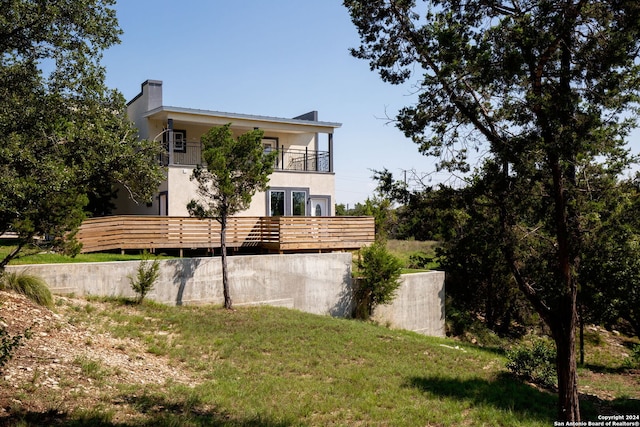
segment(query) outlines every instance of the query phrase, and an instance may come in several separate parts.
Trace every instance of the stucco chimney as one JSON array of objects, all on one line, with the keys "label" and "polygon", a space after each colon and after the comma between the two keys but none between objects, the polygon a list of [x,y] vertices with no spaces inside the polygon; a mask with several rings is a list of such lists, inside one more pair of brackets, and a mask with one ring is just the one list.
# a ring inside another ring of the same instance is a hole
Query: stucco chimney
[{"label": "stucco chimney", "polygon": [[163,105],[162,102],[162,81],[158,80],[146,80],[142,85],[142,89],[143,95],[146,91],[147,99],[147,111],[157,108]]}]

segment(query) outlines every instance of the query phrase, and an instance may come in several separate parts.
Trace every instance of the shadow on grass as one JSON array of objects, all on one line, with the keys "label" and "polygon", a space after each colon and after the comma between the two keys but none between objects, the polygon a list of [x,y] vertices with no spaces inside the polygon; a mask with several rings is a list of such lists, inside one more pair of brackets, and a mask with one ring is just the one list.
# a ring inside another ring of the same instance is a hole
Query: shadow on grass
[{"label": "shadow on grass", "polygon": [[582,411],[585,419],[596,419],[597,415],[637,414],[640,414],[640,399],[624,397],[616,398],[612,400],[605,400],[593,395],[581,395],[581,404],[585,401],[590,403],[591,407],[593,408],[592,413],[586,413]]},{"label": "shadow on grass", "polygon": [[624,398],[617,398],[607,403],[612,409],[612,413],[614,412],[624,414],[640,414],[640,399]]},{"label": "shadow on grass", "polygon": [[496,379],[491,381],[483,379],[464,379],[441,377],[416,377],[410,378],[407,386],[415,388],[434,396],[470,401],[474,406],[479,405],[492,406],[500,410],[517,414],[520,419],[528,419],[538,421],[552,421],[556,419],[557,398],[554,394],[536,389],[523,383],[519,382],[509,375],[505,373],[499,375]]},{"label": "shadow on grass", "polygon": [[623,375],[628,372],[629,368],[621,366],[617,367],[612,367],[603,365],[601,364],[587,363],[583,365],[578,365],[579,367],[590,371],[595,373],[610,374],[616,374]]},{"label": "shadow on grass", "polygon": [[[69,413],[52,410],[45,412],[29,412],[16,414],[5,417],[0,417],[0,426],[60,426],[83,427],[149,427],[178,426],[186,425],[207,427],[218,426],[281,427],[292,426],[294,422],[277,422],[258,416],[246,418],[238,417],[228,413],[209,408],[203,409],[203,405],[196,401],[188,399],[179,402],[168,400],[162,397],[145,394],[141,396],[131,396],[113,403],[114,407],[105,407],[84,412]],[[127,404],[131,406],[126,410],[129,421],[113,421],[113,415],[116,405]]]}]

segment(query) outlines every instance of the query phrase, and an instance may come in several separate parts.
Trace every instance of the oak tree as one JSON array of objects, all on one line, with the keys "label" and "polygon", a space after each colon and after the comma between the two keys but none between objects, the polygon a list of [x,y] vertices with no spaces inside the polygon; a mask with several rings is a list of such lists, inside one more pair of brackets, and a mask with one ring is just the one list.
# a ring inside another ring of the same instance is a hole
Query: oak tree
[{"label": "oak tree", "polygon": [[[112,0],[62,0],[58,1],[12,0],[3,4],[0,14],[0,131],[4,141],[0,146],[0,233],[13,232],[17,237],[17,247],[0,262],[0,272],[23,247],[37,239],[48,246],[64,247],[73,253],[79,249],[71,238],[84,217],[91,201],[106,200],[103,196],[112,194],[114,185],[121,184],[135,200],[149,199],[162,178],[162,171],[156,159],[161,147],[146,141],[137,141],[136,132],[127,119],[123,96],[105,86],[105,70],[100,64],[102,51],[118,42],[121,31],[118,26]],[[108,203],[92,203],[94,214],[108,211]]]}]

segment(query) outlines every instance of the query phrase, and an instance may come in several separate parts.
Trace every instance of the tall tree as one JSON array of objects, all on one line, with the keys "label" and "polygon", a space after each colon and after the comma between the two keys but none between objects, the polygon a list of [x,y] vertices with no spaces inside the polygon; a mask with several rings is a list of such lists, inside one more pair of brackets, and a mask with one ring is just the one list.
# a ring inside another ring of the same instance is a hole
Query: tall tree
[{"label": "tall tree", "polygon": [[575,351],[576,307],[581,250],[588,215],[598,208],[588,201],[588,181],[580,178],[583,170],[595,162],[618,173],[628,160],[623,142],[633,121],[623,119],[638,100],[638,50],[640,43],[640,3],[631,1],[539,0],[500,1],[468,0],[344,0],[362,41],[360,47],[351,51],[354,56],[369,61],[372,70],[377,70],[383,80],[395,84],[408,81],[414,72],[423,73],[411,82],[419,87],[417,104],[402,109],[397,116],[399,128],[419,145],[421,153],[441,157],[441,167],[467,170],[467,150],[482,148],[487,158],[482,172],[487,194],[499,213],[501,250],[518,286],[549,327],[557,348],[559,418],[568,421],[580,420]]},{"label": "tall tree", "polygon": [[[627,329],[631,334],[640,335],[640,219],[638,215],[640,207],[640,175],[633,180],[621,181],[613,191],[609,190],[600,202],[604,205],[603,213],[592,219],[599,225],[588,237],[591,244],[586,247],[583,259],[584,267],[581,272],[581,288],[579,299],[583,309],[583,316],[588,320],[598,322],[604,325],[617,328],[621,326],[620,319],[627,323]],[[595,181],[592,185],[598,185]]]},{"label": "tall tree", "polygon": [[221,256],[223,279],[224,308],[232,309],[232,299],[230,295],[228,283],[226,244],[226,230],[228,217],[247,209],[254,194],[258,191],[266,191],[278,152],[265,152],[262,143],[263,131],[258,129],[250,131],[234,138],[230,128],[231,123],[220,127],[212,128],[200,138],[203,148],[203,158],[206,163],[206,167],[199,166],[194,169],[191,179],[198,182],[197,192],[201,199],[189,201],[187,208],[190,214],[200,218],[214,218],[221,224]]},{"label": "tall tree", "polygon": [[0,261],[0,272],[21,249],[36,238],[48,245],[67,248],[72,252],[79,250],[71,238],[84,217],[88,202],[107,191],[111,193],[113,184],[119,183],[129,190],[130,195],[139,200],[151,197],[162,177],[162,172],[155,159],[161,148],[147,142],[138,142],[133,128],[126,118],[124,100],[119,93],[107,89],[104,84],[104,70],[100,65],[101,52],[119,41],[120,30],[112,7],[114,0],[64,0],[56,1],[12,0],[4,3],[0,13],[0,130],[4,141],[0,148],[0,235],[9,230],[18,234],[17,248]]}]

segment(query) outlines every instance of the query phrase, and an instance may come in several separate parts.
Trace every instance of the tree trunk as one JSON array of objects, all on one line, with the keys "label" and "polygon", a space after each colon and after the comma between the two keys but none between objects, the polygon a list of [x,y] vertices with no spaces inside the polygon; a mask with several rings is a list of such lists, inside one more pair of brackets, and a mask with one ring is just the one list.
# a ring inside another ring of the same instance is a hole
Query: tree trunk
[{"label": "tree trunk", "polygon": [[232,309],[232,300],[229,292],[228,277],[227,261],[226,244],[226,232],[227,218],[225,214],[220,218],[221,230],[221,249],[222,271],[223,285],[224,307],[230,310]]},{"label": "tree trunk", "polygon": [[585,356],[584,339],[584,313],[583,304],[580,304],[579,315],[579,336],[580,358],[580,365],[583,366],[585,362],[584,360]]},{"label": "tree trunk", "polygon": [[14,258],[15,258],[22,248],[23,248],[24,244],[20,241],[15,249],[5,256],[5,258],[0,261],[0,274],[4,273],[7,264]]},{"label": "tree trunk", "polygon": [[558,384],[558,413],[559,419],[566,421],[580,421],[578,383],[576,361],[576,315],[575,296],[567,295],[567,301],[563,303],[563,307],[566,311],[561,312],[558,319],[552,330],[557,350],[557,357],[556,361]]},{"label": "tree trunk", "polygon": [[554,153],[549,156],[553,180],[553,186],[556,226],[559,288],[560,296],[550,319],[550,325],[557,350],[558,406],[558,415],[560,420],[567,421],[580,421],[579,401],[576,359],[577,297],[577,285],[574,270],[579,261],[573,254],[577,248],[571,246],[577,243],[576,231],[574,226],[576,213],[569,213],[570,208],[565,183],[565,179],[574,185],[575,178],[573,168],[563,174],[558,155]]}]

